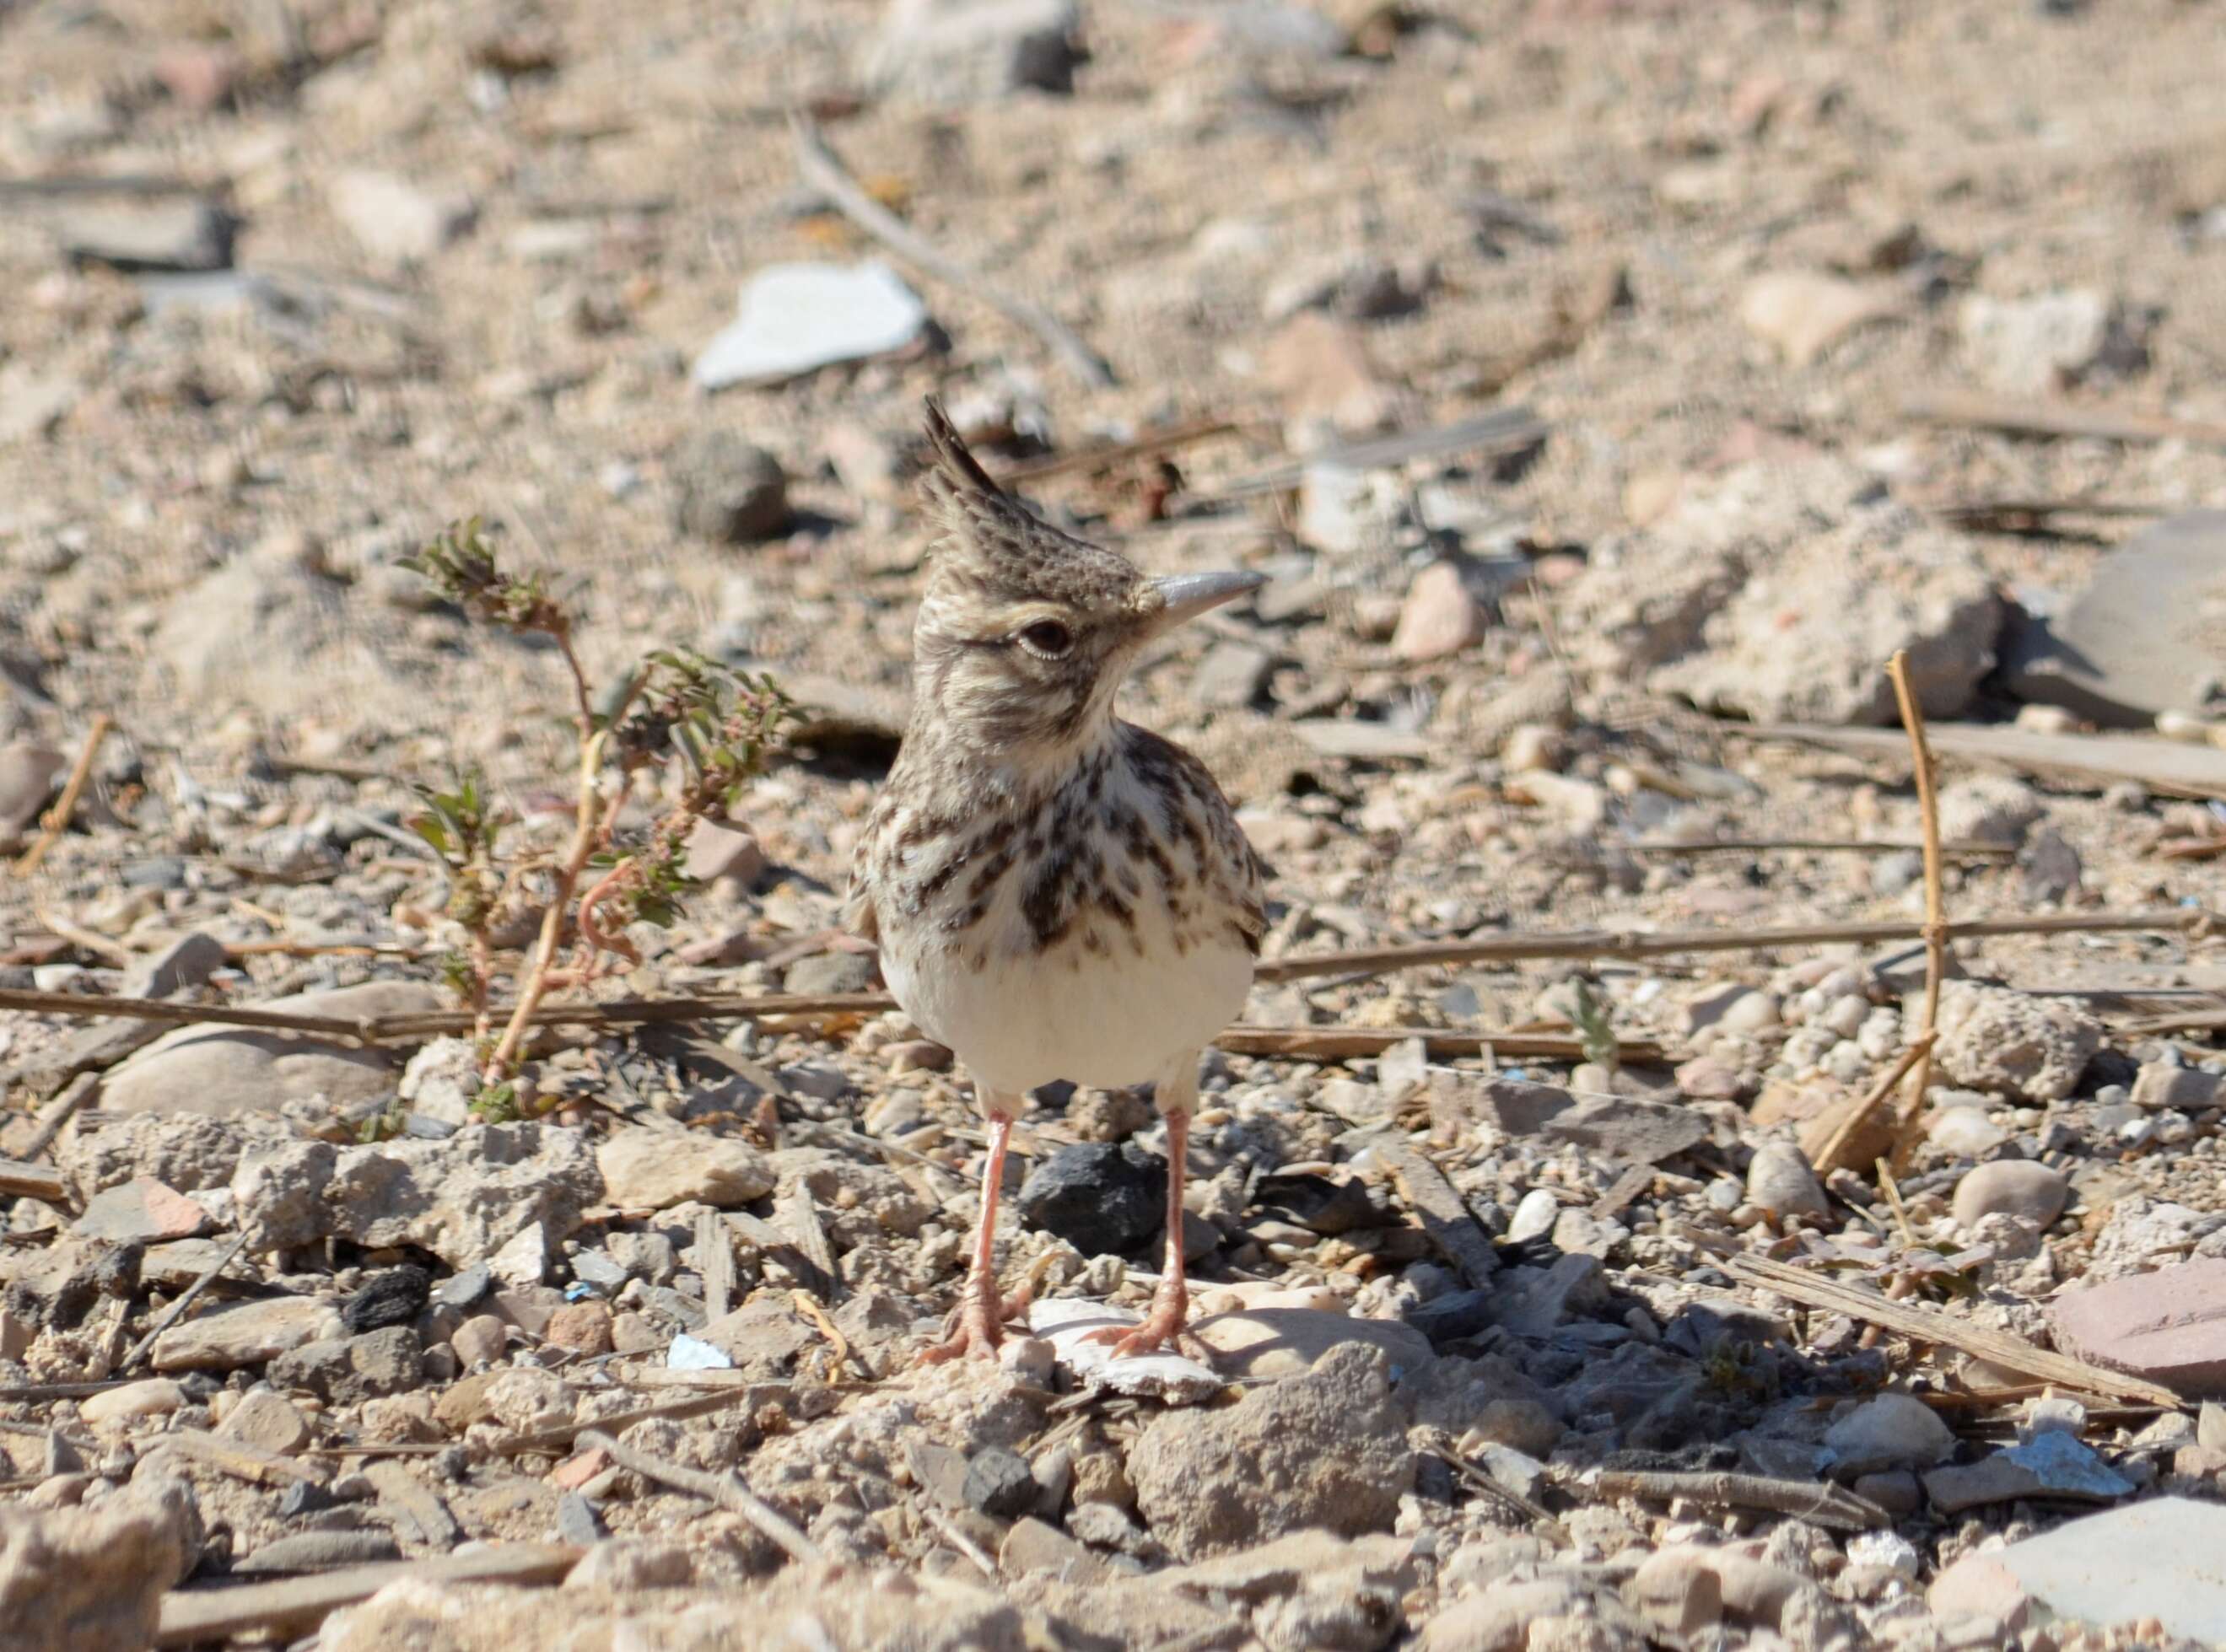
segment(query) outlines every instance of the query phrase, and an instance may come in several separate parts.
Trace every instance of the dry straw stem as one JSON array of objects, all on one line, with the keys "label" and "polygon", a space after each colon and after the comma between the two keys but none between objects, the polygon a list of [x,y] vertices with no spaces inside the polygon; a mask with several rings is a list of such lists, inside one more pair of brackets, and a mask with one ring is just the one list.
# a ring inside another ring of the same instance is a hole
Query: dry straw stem
[{"label": "dry straw stem", "polygon": [[[600,785],[607,734],[596,729],[583,684],[581,689],[582,738],[578,798],[574,834],[565,858],[556,872],[555,886],[516,1003],[510,1007],[502,1035],[483,1064],[483,1080],[491,1084],[503,1081],[511,1072],[545,994],[577,885],[601,842],[602,814],[606,805]],[[467,1015],[465,1025],[470,1027],[480,1019],[476,1013]]]},{"label": "dry straw stem", "polygon": [[424,1583],[480,1582],[516,1585],[557,1583],[586,1551],[567,1545],[500,1543],[459,1554],[375,1563],[280,1581],[212,1590],[173,1590],[163,1595],[154,1645],[165,1648],[225,1642],[252,1631],[280,1631],[283,1637],[315,1629],[328,1614],[372,1596],[388,1585],[406,1579]]},{"label": "dry straw stem", "polygon": [[1939,829],[1935,760],[1927,739],[1923,715],[1908,678],[1906,651],[1897,651],[1887,666],[1909,740],[1922,824],[1926,918],[1918,932],[1925,945],[1925,992],[1919,1027],[1899,1060],[1846,1116],[1816,1155],[1818,1170],[1861,1169],[1854,1145],[1898,1086],[1907,1080],[1895,1118],[1893,1162],[1905,1162],[1930,1085],[1932,1052],[1950,927],[1945,917],[1942,845]]},{"label": "dry straw stem", "polygon": [[209,1286],[247,1249],[259,1217],[251,1215],[233,1241],[162,1312],[124,1357],[117,1369],[128,1372],[145,1356],[162,1332],[177,1321]]},{"label": "dry straw stem", "polygon": [[80,1071],[70,1080],[67,1088],[41,1121],[35,1134],[22,1151],[25,1160],[35,1160],[44,1152],[75,1114],[99,1091],[100,1080],[98,1072]]},{"label": "dry straw stem", "polygon": [[[1606,931],[1510,935],[1486,939],[1355,950],[1274,959],[1259,967],[1257,979],[1275,982],[1337,976],[1352,978],[1447,964],[1491,965],[1544,959],[1640,959],[1692,953],[1765,950],[1783,947],[1837,944],[1878,944],[1925,937],[1926,925],[1894,922],[1812,924],[1757,930],[1693,930],[1642,934]],[[134,1019],[181,1025],[226,1025],[374,1043],[467,1033],[474,1020],[471,1013],[436,1011],[359,1019],[303,1014],[247,1006],[203,1005],[20,989],[0,989],[0,1010],[89,1019]],[[537,1007],[524,1019],[537,1026],[628,1026],[734,1019],[805,1020],[875,1015],[896,1007],[887,993],[817,994],[741,994],[628,1000]],[[1541,1059],[1555,1034],[1450,1032],[1437,1029],[1247,1028],[1229,1029],[1230,1048],[1243,1052],[1248,1039],[1282,1045],[1259,1053],[1371,1054],[1379,1036],[1387,1044],[1421,1033],[1437,1053],[1466,1054],[1467,1040],[1505,1054],[1536,1053]],[[2056,914],[1959,921],[1943,926],[1947,939],[2077,933],[2197,934],[2210,927],[2212,915],[2199,909],[2167,908],[2134,912]]]},{"label": "dry straw stem", "polygon": [[1994,1330],[1912,1301],[1891,1299],[1875,1291],[1754,1254],[1736,1254],[1723,1257],[1719,1264],[1726,1273],[1806,1306],[1848,1315],[1930,1345],[1951,1348],[1991,1365],[2087,1394],[2175,1408],[2183,1402],[2174,1390],[2137,1376],[2114,1371],[2060,1353],[2041,1349],[2012,1333]]},{"label": "dry straw stem", "polygon": [[1897,651],[1888,665],[1903,721],[1909,736],[1922,824],[1925,901],[1925,990],[1920,1025],[1912,1044],[1917,1054],[1898,1112],[1894,1160],[1898,1165],[1906,1160],[1930,1084],[1937,1016],[1947,960],[1947,929],[1937,791],[1937,766],[1927,739],[1923,714],[1908,679],[1906,651]]},{"label": "dry straw stem", "polygon": [[68,823],[89,778],[101,746],[114,726],[112,718],[105,711],[95,715],[57,802],[42,819],[41,834],[13,867],[17,877],[28,877],[34,874]]},{"label": "dry straw stem", "polygon": [[812,1564],[824,1558],[819,1546],[773,1508],[752,1494],[732,1472],[715,1475],[672,1464],[625,1446],[606,1433],[588,1430],[577,1437],[578,1446],[602,1450],[619,1465],[651,1480],[713,1503],[749,1522],[795,1560]]},{"label": "dry straw stem", "polygon": [[[1923,846],[1889,840],[1816,838],[1727,838],[1655,843],[1633,843],[1623,847],[1631,855],[1686,856],[1722,852],[1756,853],[1841,853],[1885,855],[1903,853]],[[2018,852],[2015,845],[1974,841],[1959,841],[1942,843],[1943,854],[1958,859],[1992,860],[2013,858]]]},{"label": "dry straw stem", "polygon": [[2192,421],[2132,410],[2075,405],[2067,402],[1949,391],[1914,395],[1904,399],[1903,413],[1917,421],[1944,426],[1994,430],[2020,435],[2099,439],[2129,442],[2178,441],[2198,446],[2226,447],[2226,424]]}]

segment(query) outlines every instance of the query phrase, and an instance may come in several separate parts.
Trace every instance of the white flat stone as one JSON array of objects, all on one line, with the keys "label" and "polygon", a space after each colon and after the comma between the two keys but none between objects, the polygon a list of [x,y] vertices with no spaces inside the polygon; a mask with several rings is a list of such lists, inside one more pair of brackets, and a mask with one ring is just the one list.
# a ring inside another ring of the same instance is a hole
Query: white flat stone
[{"label": "white flat stone", "polygon": [[1030,1308],[1030,1329],[1053,1345],[1058,1366],[1088,1388],[1126,1395],[1154,1398],[1177,1403],[1201,1401],[1226,1387],[1224,1379],[1198,1362],[1176,1353],[1162,1352],[1116,1358],[1107,1344],[1084,1340],[1093,1331],[1135,1326],[1141,1318],[1125,1310],[1079,1299],[1056,1299],[1034,1302]]},{"label": "white flat stone", "polygon": [[866,261],[850,266],[798,262],[766,266],[750,277],[741,289],[737,320],[715,335],[693,365],[690,377],[698,387],[709,391],[744,384],[773,384],[798,378],[836,363],[864,359],[903,349],[920,335],[930,317],[923,302],[886,263]]},{"label": "white flat stone", "polygon": [[728,1369],[734,1367],[734,1360],[724,1350],[709,1343],[684,1333],[675,1335],[667,1354],[667,1368],[677,1370]]}]

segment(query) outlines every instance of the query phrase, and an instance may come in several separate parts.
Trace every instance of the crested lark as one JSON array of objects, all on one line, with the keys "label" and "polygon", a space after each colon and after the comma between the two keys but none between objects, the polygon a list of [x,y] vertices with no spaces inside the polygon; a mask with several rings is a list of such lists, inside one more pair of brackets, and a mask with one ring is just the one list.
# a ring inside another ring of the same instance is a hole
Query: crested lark
[{"label": "crested lark", "polygon": [[1032,515],[987,476],[932,398],[925,429],[935,454],[925,490],[943,530],[915,626],[913,710],[900,755],[859,844],[853,868],[848,925],[880,945],[883,975],[906,1014],[965,1064],[990,1128],[978,1229],[956,1332],[926,1357],[995,1353],[1005,1320],[1021,1309],[999,1299],[993,1259],[994,1226],[1010,1127],[1034,1088],[1057,1079],[1110,1089],[1152,1081],[1167,1125],[1167,1259],[1149,1316],[1133,1331],[1107,1334],[1120,1354],[1153,1350],[1181,1333],[1186,1310],[1181,1221],[1187,1129],[1203,1049],[1243,1005],[1263,929],[1260,864],[1206,767],[1183,749],[1114,715],[1117,687],[1151,639],[1263,582],[1242,572],[1148,579],[1117,553],[1072,538]]}]

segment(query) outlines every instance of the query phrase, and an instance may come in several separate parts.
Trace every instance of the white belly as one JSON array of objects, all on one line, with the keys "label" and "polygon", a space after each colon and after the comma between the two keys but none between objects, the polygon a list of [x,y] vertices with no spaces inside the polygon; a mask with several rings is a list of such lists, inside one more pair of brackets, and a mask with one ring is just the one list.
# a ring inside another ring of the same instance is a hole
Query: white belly
[{"label": "white belly", "polygon": [[1253,956],[1233,938],[1198,941],[1179,956],[1165,912],[1139,913],[1143,956],[1138,956],[1125,935],[1110,936],[1105,953],[1093,952],[1072,937],[1044,955],[1030,951],[1024,927],[1002,925],[981,950],[883,949],[883,974],[900,1005],[923,1031],[951,1048],[979,1083],[997,1090],[1020,1094],[1059,1079],[1095,1088],[1118,1088],[1161,1079],[1173,1063],[1192,1060],[1241,1012],[1252,979]]}]

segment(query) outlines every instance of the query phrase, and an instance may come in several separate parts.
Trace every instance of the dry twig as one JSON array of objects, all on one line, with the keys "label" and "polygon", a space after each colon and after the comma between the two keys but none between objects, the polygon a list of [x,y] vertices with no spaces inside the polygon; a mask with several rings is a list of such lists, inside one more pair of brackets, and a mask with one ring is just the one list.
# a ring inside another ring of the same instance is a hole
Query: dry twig
[{"label": "dry twig", "polygon": [[602,1450],[620,1466],[656,1482],[713,1503],[744,1518],[795,1560],[812,1564],[824,1559],[823,1550],[805,1532],[747,1489],[735,1474],[712,1474],[672,1464],[623,1445],[601,1430],[590,1430],[577,1436],[578,1445]]},{"label": "dry twig", "polygon": [[119,969],[129,969],[134,960],[133,954],[120,944],[83,927],[34,903],[34,915],[44,928],[80,950],[103,958]]},{"label": "dry twig", "polygon": [[[689,1418],[736,1406],[754,1407],[788,1394],[794,1385],[785,1382],[769,1382],[737,1370],[671,1371],[660,1366],[628,1373],[628,1386],[660,1387],[657,1378],[686,1379],[734,1378],[740,1380],[717,1386],[716,1392],[569,1422],[493,1441],[489,1448],[493,1455],[506,1458],[533,1452],[569,1452],[582,1433],[592,1429],[617,1433],[643,1420]],[[670,1386],[687,1386],[676,1380]]]},{"label": "dry twig", "polygon": [[907,263],[935,278],[973,295],[1038,336],[1083,384],[1091,389],[1111,388],[1116,381],[1107,365],[1065,324],[1039,306],[1001,289],[947,255],[862,190],[809,116],[797,111],[789,120],[796,162],[803,180],[843,215]]},{"label": "dry twig", "polygon": [[1394,1136],[1377,1144],[1375,1151],[1397,1179],[1407,1203],[1415,1212],[1425,1231],[1454,1263],[1465,1283],[1472,1288],[1483,1288],[1497,1271],[1498,1261],[1491,1242],[1453,1186],[1441,1171],[1405,1140]]},{"label": "dry twig", "polygon": [[[1467,1032],[1427,1027],[1250,1026],[1239,1024],[1224,1030],[1214,1042],[1225,1053],[1339,1061],[1378,1054],[1409,1039],[1421,1039],[1430,1058],[1450,1058],[1500,1056],[1525,1059],[1578,1062],[1586,1059],[1585,1039],[1573,1035],[1519,1032]],[[1663,1061],[1663,1049],[1652,1040],[1623,1039],[1618,1045],[1618,1060],[1630,1064]]]},{"label": "dry twig", "polygon": [[1837,1485],[1729,1472],[1637,1472],[1601,1470],[1588,1477],[1587,1484],[1602,1496],[1662,1502],[1681,1499],[1712,1507],[1758,1509],[1806,1520],[1831,1529],[1859,1531],[1879,1528],[1891,1522],[1885,1509]]},{"label": "dry twig", "polygon": [[0,1198],[29,1198],[51,1204],[60,1204],[67,1195],[60,1173],[29,1162],[0,1160]]},{"label": "dry twig", "polygon": [[1816,1156],[1818,1170],[1858,1169],[1861,1141],[1898,1086],[1907,1083],[1894,1117],[1892,1160],[1905,1162],[1929,1087],[1949,930],[1944,910],[1944,889],[1934,762],[1921,709],[1908,679],[1906,651],[1898,651],[1888,666],[1911,752],[1913,774],[1922,820],[1926,918],[1920,931],[1926,949],[1925,993],[1919,1025],[1900,1059],[1841,1121]]},{"label": "dry twig", "polygon": [[1835,1169],[1858,1169],[1856,1145],[1878,1112],[1918,1062],[1923,1047],[1912,1041],[1855,1107],[1851,1109],[1815,1155],[1815,1167],[1824,1175]]},{"label": "dry twig", "polygon": [[1910,396],[1903,400],[1904,415],[1922,423],[1992,430],[2024,436],[2102,439],[2129,442],[2178,441],[2198,446],[2226,447],[2226,424],[2187,420],[2128,410],[2079,406],[2069,403],[1962,392],[1941,392]]},{"label": "dry twig", "polygon": [[91,773],[100,747],[115,724],[106,711],[96,714],[57,801],[42,819],[40,835],[13,867],[17,877],[28,877],[34,874],[67,825]]},{"label": "dry twig", "polygon": [[2079,1391],[2122,1400],[2177,1407],[2182,1401],[2170,1388],[2038,1347],[2010,1333],[1985,1327],[1912,1301],[1891,1299],[1875,1291],[1750,1253],[1726,1255],[1719,1264],[1727,1274],[1805,1306],[1847,1314],[1929,1344],[1952,1348],[1991,1364]]},{"label": "dry twig", "polygon": [[[1813,838],[1731,838],[1671,842],[1635,842],[1622,846],[1624,851],[1636,856],[1684,856],[1718,852],[1760,853],[1784,852],[1883,855],[1904,853],[1923,846],[1888,840]],[[1959,859],[1989,860],[2014,858],[2018,852],[2016,845],[1960,840],[1941,845],[1943,855]]]},{"label": "dry twig", "polygon": [[1162,454],[1243,428],[1228,419],[1209,418],[1143,431],[1133,441],[1102,444],[1025,461],[998,472],[995,479],[1001,486],[1012,486],[1074,471],[1119,465],[1135,459]]},{"label": "dry twig", "polygon": [[799,1313],[810,1320],[830,1345],[831,1357],[830,1369],[839,1374],[849,1364],[851,1350],[847,1340],[818,1301],[811,1293],[798,1289],[792,1292],[792,1306]]},{"label": "dry twig", "polygon": [[223,1437],[201,1429],[179,1428],[164,1434],[164,1445],[194,1460],[245,1481],[278,1488],[297,1483],[323,1484],[329,1471],[310,1467],[282,1452],[245,1441]]},{"label": "dry twig", "polygon": [[[1823,924],[1749,930],[1708,929],[1640,933],[1601,931],[1506,936],[1292,956],[1261,963],[1256,979],[1269,982],[1371,975],[1449,964],[1491,965],[1548,959],[1643,959],[1682,954],[1771,950],[1783,947],[1844,943],[1873,944],[1924,938],[1924,924],[1892,921]],[[90,997],[81,994],[0,988],[0,1011],[245,1026],[375,1043],[469,1032],[474,1019],[469,1012],[425,1012],[354,1020],[239,1007],[190,1005],[160,1000]],[[896,1007],[885,992],[831,994],[723,994],[540,1006],[528,1019],[537,1026],[614,1026],[732,1019],[865,1018]],[[2052,913],[1955,921],[1943,926],[1948,939],[2076,933],[2197,933],[2214,921],[2204,910],[2168,908],[2138,912]],[[1377,1038],[1394,1043],[1421,1032],[1438,1053],[1461,1054],[1469,1038],[1501,1053],[1547,1055],[1561,1035],[1522,1032],[1466,1034],[1430,1029],[1250,1028],[1230,1028],[1235,1050],[1247,1039],[1287,1039],[1292,1053],[1307,1053],[1303,1038],[1344,1040],[1346,1053],[1368,1053]]]},{"label": "dry twig", "polygon": [[84,1071],[74,1077],[42,1119],[32,1138],[23,1149],[23,1159],[35,1161],[48,1148],[68,1121],[100,1090],[99,1074]]},{"label": "dry twig", "polygon": [[246,1249],[257,1224],[256,1217],[251,1215],[234,1240],[170,1305],[127,1353],[116,1369],[128,1371],[147,1353],[162,1333],[176,1322],[210,1285]]},{"label": "dry twig", "polygon": [[1946,971],[1947,929],[1937,791],[1937,766],[1928,742],[1923,714],[1909,680],[1906,650],[1894,654],[1888,666],[1909,740],[1922,823],[1925,900],[1925,989],[1920,1024],[1912,1043],[1917,1055],[1898,1115],[1894,1160],[1905,1161],[1929,1088],[1942,985]]},{"label": "dry twig", "polygon": [[225,1642],[251,1631],[299,1631],[312,1629],[331,1612],[368,1598],[389,1584],[408,1579],[428,1582],[485,1582],[516,1585],[556,1583],[572,1568],[583,1551],[571,1546],[507,1543],[448,1556],[374,1563],[330,1573],[218,1590],[174,1590],[163,1595],[155,1643],[157,1647],[181,1647]]},{"label": "dry twig", "polygon": [[932,1503],[923,1500],[915,1505],[920,1514],[953,1548],[993,1581],[999,1577],[995,1561],[977,1544],[956,1526],[943,1511],[934,1507]]},{"label": "dry twig", "polygon": [[[1255,974],[1258,981],[1278,982],[1327,975],[1363,975],[1445,964],[1483,965],[1555,958],[1632,961],[1680,954],[1767,950],[1789,946],[1847,944],[1872,944],[1924,938],[1926,925],[1898,920],[1819,924],[1742,930],[1718,928],[1653,932],[1580,931],[1560,935],[1514,934],[1488,938],[1350,950],[1331,954],[1303,954],[1262,962]],[[2193,910],[2160,909],[2145,912],[2055,913],[1959,921],[1944,926],[1947,939],[1974,938],[2023,934],[2096,933],[2148,930],[2181,934],[2205,926],[2210,914]]]}]

